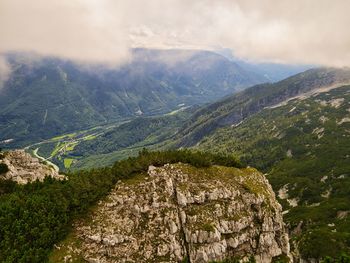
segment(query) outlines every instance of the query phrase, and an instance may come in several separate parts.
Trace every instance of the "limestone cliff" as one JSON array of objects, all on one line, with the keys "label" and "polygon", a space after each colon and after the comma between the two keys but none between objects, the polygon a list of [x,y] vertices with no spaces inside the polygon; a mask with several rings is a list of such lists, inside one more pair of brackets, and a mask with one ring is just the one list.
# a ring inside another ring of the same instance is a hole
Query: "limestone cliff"
[{"label": "limestone cliff", "polygon": [[272,258],[281,255],[289,256],[289,243],[282,218],[281,209],[269,184],[265,177],[253,168],[240,169],[217,166],[206,168],[197,168],[183,164],[174,164],[161,167],[150,166],[147,174],[140,174],[130,179],[118,182],[107,198],[99,203],[88,219],[78,222],[75,226],[74,237],[56,246],[56,253],[62,256],[61,261],[72,262],[79,258],[91,262],[209,262],[232,258],[248,259],[249,256],[254,256],[257,262],[271,262]]},{"label": "limestone cliff", "polygon": [[64,176],[59,174],[53,167],[47,165],[42,163],[36,158],[34,158],[23,150],[15,150],[1,153],[0,164],[5,164],[9,170],[6,173],[0,174],[0,179],[12,180],[20,184],[25,184],[36,180],[43,181],[45,177],[49,176],[59,180],[64,179]]}]

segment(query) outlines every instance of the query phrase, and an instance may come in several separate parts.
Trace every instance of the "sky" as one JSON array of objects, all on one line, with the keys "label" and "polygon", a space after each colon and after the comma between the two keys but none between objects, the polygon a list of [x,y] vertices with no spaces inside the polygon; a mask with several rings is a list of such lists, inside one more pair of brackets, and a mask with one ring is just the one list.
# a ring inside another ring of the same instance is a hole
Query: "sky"
[{"label": "sky", "polygon": [[[0,0],[0,54],[13,51],[27,51],[85,62],[120,64],[130,60],[130,48],[137,47],[171,49],[169,48],[202,49],[213,50],[223,48],[231,49],[237,57],[254,61],[333,66],[350,66],[350,0],[344,0],[141,0]],[[6,64],[0,56],[0,68],[6,68]]]}]

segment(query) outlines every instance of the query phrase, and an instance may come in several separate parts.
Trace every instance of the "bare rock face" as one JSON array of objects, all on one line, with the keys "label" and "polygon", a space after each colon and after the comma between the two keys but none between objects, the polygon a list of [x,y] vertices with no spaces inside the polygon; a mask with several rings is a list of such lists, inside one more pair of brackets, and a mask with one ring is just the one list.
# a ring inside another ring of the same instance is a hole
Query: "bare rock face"
[{"label": "bare rock face", "polygon": [[73,247],[70,244],[66,258],[72,258],[71,253],[79,253],[82,258],[89,262],[207,262],[218,261],[230,258],[248,259],[249,256],[254,256],[257,262],[271,262],[272,258],[281,255],[289,256],[289,245],[282,218],[281,207],[277,202],[271,187],[265,177],[253,168],[240,169],[217,166],[198,169],[186,164],[177,164],[157,167],[150,166],[147,174],[141,174],[131,179],[119,182],[106,200],[101,201],[89,220],[77,224],[75,234],[77,241]]},{"label": "bare rock face", "polygon": [[38,158],[34,158],[23,150],[16,150],[3,153],[0,162],[6,164],[9,170],[9,171],[4,174],[0,174],[0,179],[11,180],[15,181],[19,184],[25,184],[36,180],[43,181],[45,177],[49,176],[53,178],[61,180],[65,178],[65,176],[60,174],[52,167],[39,162]]}]

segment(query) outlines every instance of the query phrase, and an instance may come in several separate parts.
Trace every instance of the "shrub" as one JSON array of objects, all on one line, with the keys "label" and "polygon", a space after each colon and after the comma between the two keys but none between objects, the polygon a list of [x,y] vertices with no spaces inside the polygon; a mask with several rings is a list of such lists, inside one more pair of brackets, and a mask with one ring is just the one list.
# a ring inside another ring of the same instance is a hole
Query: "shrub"
[{"label": "shrub", "polygon": [[138,157],[129,157],[128,159],[120,161],[115,163],[112,169],[113,173],[122,177],[127,177],[137,172],[147,171],[149,165],[160,166],[169,163],[176,163],[181,162],[190,164],[198,168],[203,167],[208,167],[212,165],[220,165],[232,167],[236,167],[241,168],[242,164],[235,158],[231,156],[210,154],[211,153],[196,152],[188,150],[171,150],[162,152],[158,151],[150,152],[144,149],[140,152]]},{"label": "shrub", "polygon": [[0,174],[3,174],[8,172],[9,170],[8,166],[4,163],[0,163]]},{"label": "shrub", "polygon": [[0,195],[13,192],[15,189],[17,184],[15,184],[17,183],[11,180],[6,180],[0,179]]},{"label": "shrub", "polygon": [[209,223],[207,223],[203,225],[203,230],[207,231],[208,232],[215,232],[215,229],[213,225]]},{"label": "shrub", "polygon": [[348,255],[344,253],[343,252],[341,256],[340,254],[340,256],[336,258],[332,258],[328,256],[324,258],[321,262],[322,263],[350,263],[350,255]]}]

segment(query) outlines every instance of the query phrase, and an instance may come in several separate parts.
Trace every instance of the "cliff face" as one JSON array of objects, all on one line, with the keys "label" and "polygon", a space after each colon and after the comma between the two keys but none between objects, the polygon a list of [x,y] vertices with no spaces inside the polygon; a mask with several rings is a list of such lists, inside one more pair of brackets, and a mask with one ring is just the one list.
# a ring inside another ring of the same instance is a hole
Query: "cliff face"
[{"label": "cliff face", "polygon": [[285,231],[281,213],[281,207],[277,202],[270,185],[262,174],[251,168],[241,169],[216,166],[198,169],[188,165],[176,164],[157,167],[150,166],[147,174],[140,174],[133,178],[117,183],[116,187],[105,200],[101,201],[92,214],[91,218],[76,224],[73,241],[59,245],[57,249],[67,262],[72,261],[77,257],[83,258],[89,262],[210,262],[231,258],[247,259],[251,254],[259,262],[270,262],[274,256],[289,255],[289,248],[288,237]]},{"label": "cliff face", "polygon": [[16,150],[2,153],[2,158],[0,159],[0,163],[7,164],[8,170],[5,174],[0,174],[0,179],[11,180],[15,181],[19,184],[25,184],[36,180],[43,181],[45,177],[49,176],[61,180],[65,178],[63,175],[61,175],[52,167],[39,162],[38,158],[34,158],[23,150]]}]

